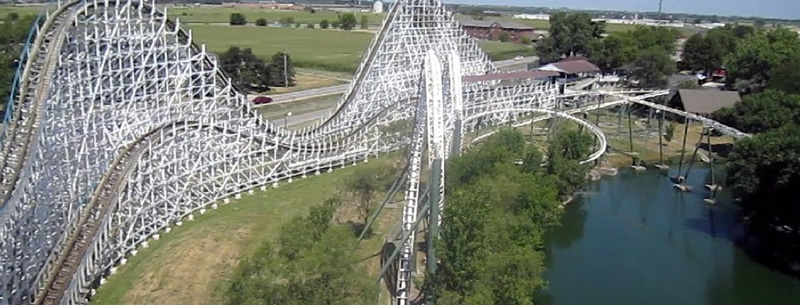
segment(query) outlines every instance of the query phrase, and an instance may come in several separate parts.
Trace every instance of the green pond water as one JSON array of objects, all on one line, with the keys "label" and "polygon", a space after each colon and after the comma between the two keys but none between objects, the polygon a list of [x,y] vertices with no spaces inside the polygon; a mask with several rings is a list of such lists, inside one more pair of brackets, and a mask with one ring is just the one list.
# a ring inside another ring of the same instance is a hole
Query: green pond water
[{"label": "green pond water", "polygon": [[737,243],[744,235],[731,200],[723,191],[716,206],[707,206],[701,200],[710,193],[702,187],[710,176],[708,169],[693,169],[688,181],[695,191],[691,193],[681,193],[674,190],[667,174],[650,170],[644,173],[621,172],[617,177],[606,177],[590,186],[580,198],[569,205],[562,220],[563,226],[547,235],[547,278],[550,287],[539,298],[537,304],[564,305],[668,305],[712,304],[717,305],[800,305],[800,280],[769,268],[755,261]]}]

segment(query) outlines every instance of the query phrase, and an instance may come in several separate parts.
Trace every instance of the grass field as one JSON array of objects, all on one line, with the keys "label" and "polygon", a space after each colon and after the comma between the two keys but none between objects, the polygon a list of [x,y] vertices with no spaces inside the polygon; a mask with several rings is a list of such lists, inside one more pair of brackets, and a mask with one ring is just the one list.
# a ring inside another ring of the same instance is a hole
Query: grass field
[{"label": "grass field", "polygon": [[[311,23],[317,24],[323,20],[334,21],[338,19],[338,13],[331,11],[322,11],[313,13],[301,11],[283,10],[276,10],[261,8],[243,8],[221,7],[201,7],[167,6],[168,15],[172,18],[179,17],[182,22],[197,23],[228,23],[231,13],[243,13],[249,23],[254,23],[257,19],[262,18],[266,19],[269,23],[277,21],[287,17],[292,17],[296,21],[304,24]],[[380,25],[385,14],[367,13],[357,12],[356,19],[360,22],[361,16],[366,15],[371,25]]]},{"label": "grass field", "polygon": [[[212,210],[162,236],[160,240],[151,242],[149,248],[143,249],[115,273],[92,300],[92,305],[118,305],[153,304],[190,305],[220,304],[226,281],[242,256],[251,255],[264,240],[274,240],[280,226],[294,217],[306,213],[309,207],[318,204],[339,190],[343,179],[353,172],[353,166],[315,177],[300,179],[290,184],[283,184],[278,188],[256,193],[222,206],[216,211]],[[376,279],[380,264],[379,257],[374,255],[379,252],[383,243],[383,237],[398,220],[399,209],[385,209],[375,228],[375,234],[359,246],[357,253],[364,258],[363,263],[368,272],[365,276]],[[380,158],[358,166],[384,166],[395,163],[397,158]],[[343,208],[337,215],[338,221],[345,222],[352,218],[353,211]]]}]

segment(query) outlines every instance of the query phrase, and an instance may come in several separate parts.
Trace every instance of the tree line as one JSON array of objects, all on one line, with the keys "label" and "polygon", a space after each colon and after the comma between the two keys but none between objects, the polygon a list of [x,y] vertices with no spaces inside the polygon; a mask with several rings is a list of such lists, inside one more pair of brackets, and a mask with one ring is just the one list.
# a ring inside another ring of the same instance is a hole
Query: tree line
[{"label": "tree line", "polygon": [[[728,184],[737,198],[744,214],[744,222],[749,232],[759,237],[781,263],[800,261],[800,86],[800,36],[786,29],[758,30],[738,35],[734,27],[735,46],[728,45],[730,51],[722,56],[724,64],[728,71],[728,83],[745,95],[733,108],[723,108],[712,115],[714,119],[755,136],[736,142],[726,166]],[[704,44],[712,46],[725,44],[713,41],[719,39],[715,35],[731,35],[731,33],[709,34],[702,38]],[[695,52],[719,60],[719,54],[708,50]],[[733,39],[729,37],[720,40],[724,42]],[[695,38],[698,45],[701,39]]]},{"label": "tree line", "polygon": [[563,212],[562,202],[585,184],[589,166],[579,165],[579,160],[588,156],[591,151],[592,137],[576,130],[561,129],[542,152],[542,148],[534,144],[526,144],[522,134],[515,130],[504,130],[486,140],[484,144],[447,161],[446,195],[440,238],[436,240],[439,263],[436,274],[428,276],[424,289],[436,299],[436,304],[531,304],[535,292],[546,285],[543,275],[545,270],[544,234],[560,224],[560,218]]},{"label": "tree line", "polygon": [[[336,20],[332,21],[325,19],[321,20],[319,24],[319,28],[324,29],[332,28],[345,30],[347,31],[355,29],[359,24],[354,13],[342,13],[338,15]],[[245,15],[241,13],[231,13],[229,21],[229,25],[234,26],[242,26],[248,24],[248,21]],[[288,16],[276,21],[284,27],[291,27],[293,24],[295,28],[300,28],[304,25],[300,21],[296,21],[294,17]],[[360,21],[360,29],[368,29],[369,25],[369,17],[365,15],[362,15]],[[264,18],[260,18],[255,21],[255,26],[268,26],[268,21]],[[305,24],[305,28],[316,28],[315,24],[310,22]]]}]

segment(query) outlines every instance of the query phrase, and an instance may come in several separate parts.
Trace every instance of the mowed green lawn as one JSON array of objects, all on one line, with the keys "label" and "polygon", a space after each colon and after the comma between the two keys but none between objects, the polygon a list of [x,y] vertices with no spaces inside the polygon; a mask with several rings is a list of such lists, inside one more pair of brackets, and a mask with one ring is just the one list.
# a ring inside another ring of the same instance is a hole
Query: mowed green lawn
[{"label": "mowed green lawn", "polygon": [[[354,73],[374,34],[363,32],[350,32],[335,30],[292,28],[246,27],[236,27],[216,25],[189,24],[185,26],[192,30],[195,42],[207,45],[209,51],[216,53],[222,53],[232,46],[237,46],[241,48],[251,48],[257,56],[268,59],[275,53],[287,49],[297,67],[309,68],[322,70]],[[508,59],[533,49],[518,44],[487,41],[479,42],[487,53],[499,55],[491,57],[495,60]]]},{"label": "mowed green lawn", "polygon": [[[317,24],[323,20],[327,20],[331,22],[338,19],[338,13],[331,11],[322,11],[313,13],[301,11],[283,10],[275,10],[263,8],[243,8],[202,6],[198,7],[184,6],[166,6],[169,18],[180,18],[182,22],[199,23],[228,23],[232,13],[242,13],[250,23],[254,23],[257,19],[264,18],[270,23],[289,17],[294,18],[296,22]],[[384,15],[385,14],[367,13],[356,12],[357,21],[361,21],[361,16],[366,15],[370,24],[380,24]]]}]

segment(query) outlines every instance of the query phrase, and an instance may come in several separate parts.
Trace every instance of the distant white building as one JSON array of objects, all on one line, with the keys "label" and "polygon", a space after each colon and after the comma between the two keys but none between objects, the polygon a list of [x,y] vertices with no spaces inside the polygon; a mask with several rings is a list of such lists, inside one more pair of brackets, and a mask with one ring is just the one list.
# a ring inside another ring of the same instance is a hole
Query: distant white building
[{"label": "distant white building", "polygon": [[379,0],[377,1],[375,1],[373,5],[373,12],[376,13],[382,13],[383,11],[383,2]]},{"label": "distant white building", "polygon": [[538,20],[549,20],[551,15],[547,14],[517,14],[519,15],[514,15],[514,18],[517,19]]}]

